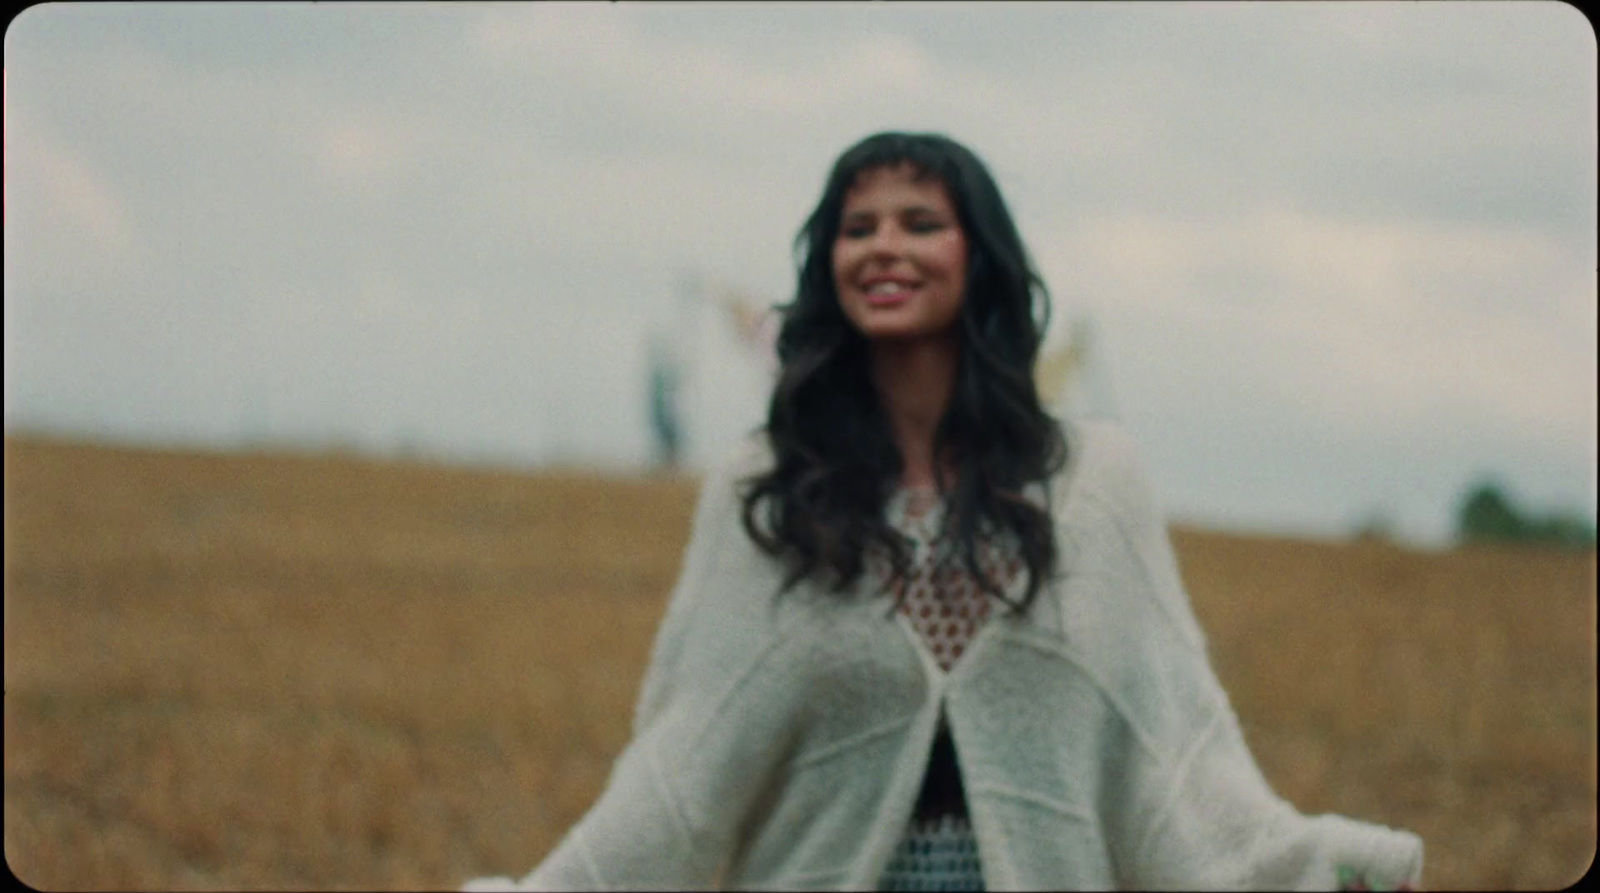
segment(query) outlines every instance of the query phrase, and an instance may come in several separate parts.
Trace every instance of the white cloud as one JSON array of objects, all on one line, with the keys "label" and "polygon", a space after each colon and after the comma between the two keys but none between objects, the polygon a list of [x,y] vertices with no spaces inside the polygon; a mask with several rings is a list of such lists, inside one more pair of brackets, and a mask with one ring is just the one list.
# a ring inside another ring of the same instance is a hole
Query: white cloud
[{"label": "white cloud", "polygon": [[19,214],[27,226],[7,229],[8,280],[12,278],[14,264],[23,269],[26,280],[53,279],[80,289],[92,284],[91,270],[121,267],[134,261],[140,244],[125,201],[107,175],[60,137],[19,110],[8,113],[7,216],[14,222]]},{"label": "white cloud", "polygon": [[614,9],[585,3],[550,2],[524,5],[496,5],[483,9],[467,33],[468,45],[494,60],[556,64],[567,59],[583,67],[578,73],[585,75],[606,72],[610,63],[631,51],[638,41],[629,19]]},{"label": "white cloud", "polygon": [[940,65],[914,37],[880,26],[841,34],[841,39],[801,58],[769,58],[760,49],[782,34],[754,34],[754,44],[667,39],[650,32],[644,22],[654,11],[583,4],[541,4],[525,7],[496,7],[485,12],[470,33],[469,47],[492,65],[517,72],[531,83],[558,81],[574,92],[575,103],[597,114],[627,114],[670,120],[683,129],[707,129],[718,134],[757,129],[799,135],[820,116],[835,115],[845,107],[879,113],[938,105],[961,106],[978,93],[992,99],[996,94],[979,74]]},{"label": "white cloud", "polygon": [[[1228,358],[1192,365],[1190,380],[1225,374],[1238,350],[1259,384],[1321,414],[1354,425],[1403,421],[1428,412],[1514,427],[1546,440],[1582,442],[1594,424],[1593,338],[1581,335],[1593,329],[1593,278],[1583,267],[1594,258],[1575,255],[1539,232],[1485,225],[1343,220],[1264,206],[1249,216],[1194,220],[1139,215],[1086,221],[1071,230],[1051,234],[1047,262],[1094,313],[1118,325],[1183,329],[1196,345],[1213,344]],[[1552,314],[1567,324],[1552,326]]]},{"label": "white cloud", "polygon": [[108,185],[80,159],[65,151],[42,147],[37,162],[49,203],[53,204],[62,216],[68,230],[85,237],[81,243],[84,253],[103,252],[123,255],[131,250],[134,239],[122,202],[114,195]]},{"label": "white cloud", "polygon": [[414,143],[406,139],[405,128],[396,122],[347,118],[324,126],[314,152],[320,168],[335,182],[359,186],[369,186],[376,182],[391,181],[405,172],[406,168],[415,166]]}]

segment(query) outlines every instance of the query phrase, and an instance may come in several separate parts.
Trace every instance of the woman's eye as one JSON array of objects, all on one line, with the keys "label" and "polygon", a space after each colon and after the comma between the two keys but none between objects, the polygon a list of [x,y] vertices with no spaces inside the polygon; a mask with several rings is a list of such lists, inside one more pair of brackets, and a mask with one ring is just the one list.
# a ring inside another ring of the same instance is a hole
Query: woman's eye
[{"label": "woman's eye", "polygon": [[[902,231],[914,234],[924,234],[939,231],[947,227],[946,223],[942,221],[930,219],[926,220],[915,220],[898,225]],[[840,233],[843,238],[858,239],[868,237],[874,233],[876,226],[872,224],[859,223],[842,227]]]}]

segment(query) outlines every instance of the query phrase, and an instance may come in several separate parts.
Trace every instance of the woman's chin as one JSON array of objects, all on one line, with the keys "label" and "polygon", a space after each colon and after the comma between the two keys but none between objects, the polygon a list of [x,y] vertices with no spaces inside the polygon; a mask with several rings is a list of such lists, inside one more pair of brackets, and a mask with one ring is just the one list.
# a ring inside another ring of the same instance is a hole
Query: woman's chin
[{"label": "woman's chin", "polygon": [[897,343],[907,343],[939,339],[949,336],[951,332],[948,327],[942,328],[919,323],[915,321],[893,322],[870,323],[858,328],[867,341]]}]

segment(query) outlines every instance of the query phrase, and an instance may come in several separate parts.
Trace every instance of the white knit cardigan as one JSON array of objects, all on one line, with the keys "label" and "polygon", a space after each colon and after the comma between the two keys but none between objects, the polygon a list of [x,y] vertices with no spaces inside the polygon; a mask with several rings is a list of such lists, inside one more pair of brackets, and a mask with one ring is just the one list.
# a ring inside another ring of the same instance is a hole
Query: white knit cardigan
[{"label": "white knit cardigan", "polygon": [[[1063,575],[1043,588],[1025,618],[997,609],[950,674],[941,671],[905,618],[888,612],[887,595],[843,599],[806,582],[775,599],[782,566],[756,548],[741,527],[736,481],[771,464],[767,446],[753,437],[703,483],[683,569],[661,625],[635,711],[633,734],[593,807],[526,878],[476,878],[463,889],[872,889],[910,819],[942,708],[953,735],[988,889],[1337,889],[1339,868],[1354,870],[1375,888],[1420,883],[1422,844],[1417,835],[1335,815],[1304,816],[1270,790],[1248,750],[1234,712],[1208,661],[1204,639],[1185,593],[1165,525],[1128,436],[1108,422],[1067,424],[1069,464],[1050,484]],[[1019,595],[1027,574],[1020,574],[1009,595]]]}]

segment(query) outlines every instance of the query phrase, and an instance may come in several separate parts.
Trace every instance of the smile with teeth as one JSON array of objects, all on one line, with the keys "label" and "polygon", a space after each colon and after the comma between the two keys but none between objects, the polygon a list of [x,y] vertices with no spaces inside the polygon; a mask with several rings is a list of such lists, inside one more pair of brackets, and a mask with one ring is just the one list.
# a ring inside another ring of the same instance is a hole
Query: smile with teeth
[{"label": "smile with teeth", "polygon": [[880,280],[869,283],[864,290],[864,296],[869,306],[884,308],[897,307],[909,300],[916,286],[909,283],[892,280]]},{"label": "smile with teeth", "polygon": [[906,283],[893,281],[882,281],[871,285],[865,290],[870,294],[893,294],[911,290],[912,286]]}]

